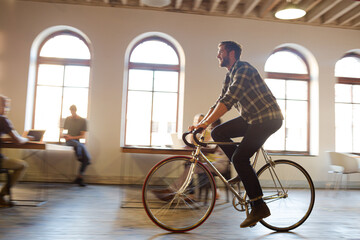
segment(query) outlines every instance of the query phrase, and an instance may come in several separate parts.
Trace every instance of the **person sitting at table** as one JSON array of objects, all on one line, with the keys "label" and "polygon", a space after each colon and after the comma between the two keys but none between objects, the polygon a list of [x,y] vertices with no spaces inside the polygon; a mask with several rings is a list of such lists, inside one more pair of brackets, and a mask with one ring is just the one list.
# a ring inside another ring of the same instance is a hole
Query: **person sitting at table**
[{"label": "person sitting at table", "polygon": [[[224,174],[228,169],[229,161],[227,157],[217,145],[209,145],[208,149],[213,150],[209,153],[205,153],[205,156],[210,160],[213,165],[220,173]],[[163,189],[156,189],[152,190],[153,194],[160,200],[167,201],[171,200],[174,194],[173,190],[179,189],[182,185],[186,178],[189,170],[189,166],[185,166],[185,170],[175,182],[171,186],[171,188]],[[206,142],[213,141],[210,134],[212,129],[221,124],[221,119],[219,119],[213,123],[205,130],[204,135],[204,139]],[[204,118],[204,114],[196,114],[193,121],[195,125],[199,123]],[[203,174],[199,168],[196,168],[195,171],[196,174]],[[219,190],[216,190],[216,199],[220,198]],[[187,142],[193,143],[192,135],[187,135],[191,138]],[[206,167],[207,165],[205,162],[204,164]],[[208,169],[212,172],[210,168]]]},{"label": "person sitting at table", "polygon": [[[62,133],[61,137],[66,139],[66,145],[74,147],[74,150],[78,160],[81,164],[78,173],[77,177],[73,183],[77,184],[82,187],[84,187],[87,185],[84,183],[83,176],[85,171],[87,167],[90,163],[91,157],[84,144],[80,143],[80,139],[84,139],[87,129],[87,123],[85,119],[77,115],[77,107],[73,104],[70,108],[71,116],[67,117],[65,120],[63,129],[61,129],[61,133]],[[64,129],[68,131],[65,135],[64,133]]]},{"label": "person sitting at table", "polygon": [[[15,185],[23,176],[28,166],[26,162],[20,159],[8,158],[1,154],[1,145],[0,148],[0,167],[2,168],[11,170],[10,181],[5,183],[0,192],[0,207],[10,207],[14,205],[10,200],[6,200],[5,197],[10,194],[9,189]],[[0,138],[0,146],[2,141],[9,141],[13,142],[17,144],[23,144],[27,142],[31,139],[20,136],[13,126],[11,122],[5,115],[9,111],[10,107],[10,100],[6,97],[0,94],[0,136],[6,134],[10,137],[4,138]]]}]

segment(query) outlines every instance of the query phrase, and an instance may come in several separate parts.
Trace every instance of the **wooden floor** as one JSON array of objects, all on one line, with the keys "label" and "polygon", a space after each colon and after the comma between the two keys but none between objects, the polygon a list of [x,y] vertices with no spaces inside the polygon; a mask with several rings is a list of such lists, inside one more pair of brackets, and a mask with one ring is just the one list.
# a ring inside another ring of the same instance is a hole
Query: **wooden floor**
[{"label": "wooden floor", "polygon": [[[316,203],[311,216],[302,226],[289,233],[278,233],[271,231],[259,224],[253,228],[245,229],[240,229],[239,224],[244,220],[244,213],[237,212],[230,204],[221,199],[218,202],[212,215],[202,226],[188,233],[182,234],[175,234],[169,233],[155,226],[148,218],[141,204],[141,193],[139,188],[110,185],[90,185],[84,188],[69,184],[47,184],[46,192],[48,196],[47,202],[37,207],[21,206],[0,209],[0,239],[43,240],[73,239],[77,240],[88,239],[147,239],[151,240],[172,239],[274,239],[278,240],[297,239],[360,239],[360,190],[344,190],[340,191],[324,190],[316,190]],[[39,189],[33,189],[33,184],[21,183],[14,190],[15,198],[34,199],[44,196],[37,195]]]}]

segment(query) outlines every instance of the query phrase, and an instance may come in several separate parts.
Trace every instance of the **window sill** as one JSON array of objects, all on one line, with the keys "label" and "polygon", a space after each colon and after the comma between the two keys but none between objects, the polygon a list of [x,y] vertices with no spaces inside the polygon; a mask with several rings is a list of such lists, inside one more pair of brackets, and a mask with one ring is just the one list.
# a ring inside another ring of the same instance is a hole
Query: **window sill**
[{"label": "window sill", "polygon": [[316,155],[312,155],[308,153],[298,152],[275,152],[267,151],[269,155],[274,156],[288,156],[305,157],[316,157]]}]

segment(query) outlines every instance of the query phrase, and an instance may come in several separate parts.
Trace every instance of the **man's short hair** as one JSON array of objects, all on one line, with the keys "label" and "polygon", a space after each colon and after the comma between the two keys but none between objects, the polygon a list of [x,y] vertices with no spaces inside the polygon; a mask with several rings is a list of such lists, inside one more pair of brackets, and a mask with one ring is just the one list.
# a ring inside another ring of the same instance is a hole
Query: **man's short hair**
[{"label": "man's short hair", "polygon": [[8,98],[5,96],[1,94],[0,95],[0,100],[5,102],[5,100],[6,102]]},{"label": "man's short hair", "polygon": [[241,45],[233,41],[223,41],[221,42],[220,42],[219,46],[222,45],[223,45],[225,49],[229,54],[231,50],[235,52],[235,57],[237,60],[240,59],[241,53],[242,53],[242,49]]},{"label": "man's short hair", "polygon": [[0,100],[1,104],[5,104],[8,103],[9,99],[9,98],[4,95],[0,94]]},{"label": "man's short hair", "polygon": [[76,105],[71,105],[70,107],[70,111],[77,111],[77,109]]}]

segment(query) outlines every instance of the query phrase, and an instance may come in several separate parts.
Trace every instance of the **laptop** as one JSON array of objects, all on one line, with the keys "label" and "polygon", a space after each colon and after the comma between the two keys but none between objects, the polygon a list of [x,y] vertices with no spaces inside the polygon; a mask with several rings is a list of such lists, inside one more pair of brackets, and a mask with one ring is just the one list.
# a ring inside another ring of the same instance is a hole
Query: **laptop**
[{"label": "laptop", "polygon": [[42,142],[45,131],[46,130],[38,130],[32,129],[28,131],[27,136],[33,136],[31,137],[35,138],[30,141],[37,142]]}]

